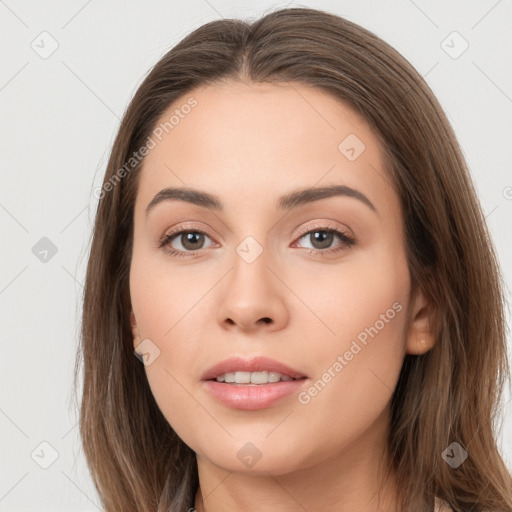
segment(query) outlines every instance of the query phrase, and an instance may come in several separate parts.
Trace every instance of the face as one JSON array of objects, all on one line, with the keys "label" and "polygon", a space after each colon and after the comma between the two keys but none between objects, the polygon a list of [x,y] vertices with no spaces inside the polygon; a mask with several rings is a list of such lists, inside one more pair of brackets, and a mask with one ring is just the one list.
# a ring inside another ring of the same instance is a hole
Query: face
[{"label": "face", "polygon": [[[130,277],[134,347],[147,354],[146,375],[158,406],[177,434],[204,460],[230,471],[281,474],[310,467],[337,456],[384,442],[389,416],[389,403],[406,353],[423,353],[433,345],[426,327],[426,302],[420,290],[412,294],[399,201],[383,164],[379,141],[356,111],[318,89],[293,84],[265,85],[228,82],[192,91],[171,106],[160,121],[166,122],[177,108],[181,113],[166,134],[161,130],[143,164],[135,206],[133,250]],[[188,197],[161,190],[183,187],[214,196],[212,201],[194,202]],[[233,357],[241,358],[230,365],[209,369]],[[192,96],[195,100],[193,108],[182,108]],[[312,187],[310,194],[290,195]],[[219,375],[224,382],[203,379]]]}]

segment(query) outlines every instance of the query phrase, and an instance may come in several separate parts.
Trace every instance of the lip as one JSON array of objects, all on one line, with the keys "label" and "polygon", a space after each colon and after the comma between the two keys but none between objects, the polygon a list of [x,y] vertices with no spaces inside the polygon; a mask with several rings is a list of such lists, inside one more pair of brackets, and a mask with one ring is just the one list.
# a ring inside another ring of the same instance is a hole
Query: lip
[{"label": "lip", "polygon": [[228,384],[214,380],[203,381],[203,386],[212,396],[225,405],[234,409],[251,410],[265,409],[292,394],[298,394],[310,379],[304,378],[291,381],[281,381],[274,383],[255,385],[246,385]]},{"label": "lip", "polygon": [[[273,359],[260,356],[250,359],[244,359],[240,357],[233,357],[217,363],[202,375],[203,386],[212,396],[225,405],[232,408],[246,410],[255,410],[267,408],[293,393],[298,393],[309,379],[303,373]],[[281,381],[273,383],[254,385],[246,385],[230,384],[215,381],[217,376],[226,373],[232,373],[237,371],[255,372],[262,371],[268,371],[275,372],[297,379],[292,381]]]},{"label": "lip", "polygon": [[278,373],[289,376],[295,379],[302,379],[308,377],[301,372],[290,367],[285,364],[270,358],[259,356],[249,359],[245,359],[241,357],[231,357],[216,364],[203,373],[200,380],[207,381],[214,379],[221,374],[232,373],[238,371],[252,372],[269,371]]}]

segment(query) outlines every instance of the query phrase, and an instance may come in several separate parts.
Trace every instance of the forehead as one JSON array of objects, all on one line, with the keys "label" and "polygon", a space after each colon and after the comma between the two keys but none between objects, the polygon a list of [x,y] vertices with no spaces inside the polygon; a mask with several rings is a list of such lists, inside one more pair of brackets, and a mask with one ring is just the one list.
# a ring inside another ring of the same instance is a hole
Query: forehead
[{"label": "forehead", "polygon": [[242,83],[230,81],[196,89],[182,96],[169,107],[156,125],[152,135],[154,146],[145,158],[140,179],[137,203],[147,205],[158,191],[168,186],[186,186],[204,190],[225,198],[226,205],[269,201],[293,189],[331,184],[341,184],[364,190],[364,194],[384,208],[396,208],[396,200],[390,186],[391,181],[383,167],[381,144],[364,120],[354,108],[319,89],[295,83],[265,84]]}]

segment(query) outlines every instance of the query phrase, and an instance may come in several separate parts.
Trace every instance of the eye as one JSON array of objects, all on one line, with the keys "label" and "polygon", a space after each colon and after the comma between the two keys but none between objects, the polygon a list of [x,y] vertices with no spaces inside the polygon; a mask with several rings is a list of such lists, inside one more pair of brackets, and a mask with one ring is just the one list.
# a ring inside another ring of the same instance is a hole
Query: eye
[{"label": "eye", "polygon": [[[170,233],[165,234],[163,238],[160,240],[159,247],[165,249],[171,256],[191,256],[196,255],[196,251],[203,249],[205,238],[210,238],[204,231],[196,229],[183,229],[178,231],[174,231]],[[177,242],[182,247],[173,247],[173,243]]]},{"label": "eye", "polygon": [[[309,226],[305,227],[310,231],[303,231],[299,237],[299,241],[305,239],[310,240],[313,246],[312,248],[304,247],[306,252],[321,255],[331,254],[349,248],[357,242],[354,237],[338,229],[334,226],[327,226],[320,226],[313,228]],[[212,240],[205,232],[199,229],[178,229],[164,235],[157,246],[163,249],[171,256],[184,256],[192,257],[197,256],[201,249],[204,249],[205,238]],[[338,245],[331,248],[333,242],[337,238],[340,242]],[[179,244],[177,248],[175,244]]]},{"label": "eye", "polygon": [[[320,226],[309,230],[299,236],[299,240],[305,239],[310,241],[313,247],[311,248],[305,247],[306,250],[311,253],[317,253],[323,255],[326,253],[332,253],[349,248],[355,244],[355,238],[340,230],[333,226]],[[342,242],[333,248],[331,248],[332,243],[337,239]]]}]

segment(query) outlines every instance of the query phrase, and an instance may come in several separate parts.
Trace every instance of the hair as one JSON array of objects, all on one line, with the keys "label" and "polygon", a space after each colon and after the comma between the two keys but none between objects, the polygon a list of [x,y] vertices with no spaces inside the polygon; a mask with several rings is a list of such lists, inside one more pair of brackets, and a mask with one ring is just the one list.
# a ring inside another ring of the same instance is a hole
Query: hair
[{"label": "hair", "polygon": [[[75,365],[75,393],[78,368],[83,358],[83,389],[79,422],[81,439],[88,466],[106,512],[186,511],[193,503],[199,482],[195,452],[176,435],[156,404],[140,361],[134,356],[130,314],[129,274],[133,244],[134,206],[143,158],[119,179],[119,171],[145,143],[161,117],[173,102],[199,87],[231,80],[253,83],[295,83],[319,89],[358,111],[382,145],[385,169],[399,198],[404,222],[406,251],[412,286],[420,286],[435,307],[432,327],[437,341],[424,355],[406,355],[391,403],[391,421],[388,440],[389,470],[396,471],[400,511],[431,511],[436,496],[444,500],[456,511],[510,511],[512,507],[512,478],[496,444],[497,419],[503,388],[509,374],[505,322],[503,280],[488,229],[463,155],[447,117],[425,80],[401,54],[373,33],[337,15],[309,8],[289,8],[272,11],[252,22],[227,18],[202,25],[184,38],[157,62],[142,82],[126,110],[113,145],[104,176],[104,187],[97,208],[85,281],[80,342]],[[470,456],[455,470],[442,459],[443,451],[456,441]]]}]

